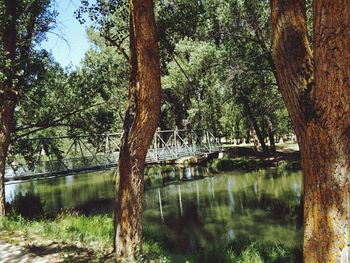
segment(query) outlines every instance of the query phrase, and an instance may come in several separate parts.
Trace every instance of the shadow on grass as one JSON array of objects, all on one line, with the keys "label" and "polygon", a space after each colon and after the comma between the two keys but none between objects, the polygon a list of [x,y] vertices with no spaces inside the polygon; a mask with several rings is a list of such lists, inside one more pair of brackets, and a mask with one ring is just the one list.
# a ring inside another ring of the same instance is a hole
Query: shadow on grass
[{"label": "shadow on grass", "polygon": [[97,253],[88,249],[79,247],[74,245],[58,243],[52,243],[45,245],[28,245],[26,248],[27,251],[33,255],[42,257],[51,256],[54,258],[58,258],[64,262],[74,262],[78,263],[93,262],[112,262],[113,257],[113,253],[105,254],[95,254]]},{"label": "shadow on grass", "polygon": [[205,248],[198,248],[193,251],[181,251],[178,247],[169,248],[165,236],[158,232],[156,233],[151,230],[146,228],[144,231],[144,258],[151,261],[165,257],[168,260],[164,262],[178,263],[183,262],[199,263],[204,262],[227,263],[279,263],[302,263],[302,245],[297,242],[292,242],[288,245],[277,242],[265,241],[255,241],[245,237],[238,237],[227,244],[214,244]]}]

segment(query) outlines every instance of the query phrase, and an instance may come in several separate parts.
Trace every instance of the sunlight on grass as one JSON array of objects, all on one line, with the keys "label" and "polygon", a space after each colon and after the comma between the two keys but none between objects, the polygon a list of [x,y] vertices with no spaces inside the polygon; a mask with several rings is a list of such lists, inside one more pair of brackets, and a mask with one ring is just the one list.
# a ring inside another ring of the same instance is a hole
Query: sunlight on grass
[{"label": "sunlight on grass", "polygon": [[[30,220],[17,216],[7,217],[0,220],[0,232],[3,239],[11,241],[11,233],[16,233],[20,231],[24,237],[32,239],[36,241],[54,241],[58,243],[73,245],[78,247],[85,248],[100,256],[104,254],[108,254],[112,250],[113,234],[113,219],[112,215],[106,215],[86,216],[75,213],[62,213],[54,219]],[[281,244],[277,244],[270,242],[252,242],[247,239],[233,241],[227,245],[217,245],[196,251],[184,253],[177,251],[166,249],[166,237],[160,233],[151,228],[146,226],[144,229],[143,248],[143,254],[139,256],[139,262],[176,262],[218,262],[229,263],[233,262],[242,263],[279,262],[283,262],[287,263],[298,262],[297,259],[301,252],[297,250],[285,247]]]}]

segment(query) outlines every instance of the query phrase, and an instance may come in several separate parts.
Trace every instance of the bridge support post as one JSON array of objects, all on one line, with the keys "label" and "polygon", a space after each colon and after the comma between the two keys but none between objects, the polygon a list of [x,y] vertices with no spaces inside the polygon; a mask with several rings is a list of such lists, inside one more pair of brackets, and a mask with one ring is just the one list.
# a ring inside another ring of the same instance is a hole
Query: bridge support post
[{"label": "bridge support post", "polygon": [[158,154],[158,134],[159,128],[158,128],[155,133],[154,139],[154,143],[155,157],[156,162],[158,162],[159,159]]},{"label": "bridge support post", "polygon": [[206,138],[207,144],[209,151],[210,154],[212,152],[210,140],[209,132],[210,131],[206,130]]},{"label": "bridge support post", "polygon": [[107,155],[109,151],[109,134],[106,134],[106,138],[105,151],[106,156]]},{"label": "bridge support post", "polygon": [[176,125],[174,132],[174,136],[173,134],[174,138],[174,142],[176,157],[180,156],[179,155],[178,145],[177,140],[178,132],[178,128]]},{"label": "bridge support post", "polygon": [[105,164],[106,166],[110,164],[109,157],[109,134],[106,134],[105,145],[105,155],[106,159],[105,157],[106,162]]},{"label": "bridge support post", "polygon": [[190,136],[188,141],[189,141],[191,147],[192,153],[193,154],[195,153],[195,149],[193,141],[195,137],[194,136],[193,130],[191,128],[189,131],[189,136]]}]

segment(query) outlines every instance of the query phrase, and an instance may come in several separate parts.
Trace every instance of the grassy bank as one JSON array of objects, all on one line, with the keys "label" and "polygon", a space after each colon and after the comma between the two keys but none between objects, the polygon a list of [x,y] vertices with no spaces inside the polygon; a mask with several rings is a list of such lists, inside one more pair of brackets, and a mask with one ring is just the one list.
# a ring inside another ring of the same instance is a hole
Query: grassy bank
[{"label": "grassy bank", "polygon": [[223,152],[223,158],[215,158],[208,161],[207,166],[214,172],[224,172],[236,170],[249,171],[268,168],[278,168],[279,171],[294,171],[301,170],[300,154],[298,150],[298,144],[284,144],[282,145],[278,145],[277,149],[278,150],[274,152],[264,153],[260,151],[255,151],[253,147],[241,146],[230,147],[226,148]]},{"label": "grassy bank", "polygon": [[288,171],[292,171],[301,170],[301,166],[300,161],[288,160],[284,160],[277,162],[275,160],[256,158],[258,157],[240,157],[236,158],[227,158],[215,159],[211,161],[208,165],[212,172],[224,172],[236,170],[250,171],[255,170],[268,168],[273,167],[277,167],[279,172]]},{"label": "grassy bank", "polygon": [[[53,251],[57,254],[66,262],[112,262],[114,257],[111,257],[113,237],[113,219],[111,215],[84,216],[72,213],[63,213],[53,219],[41,219],[31,220],[16,216],[8,217],[0,220],[0,229],[1,239],[8,242],[20,244],[25,247],[31,252],[39,255],[45,251]],[[198,250],[192,253],[183,253],[166,249],[165,239],[161,233],[154,233],[146,226],[144,227],[143,250],[143,254],[139,258],[139,262],[238,262],[242,263],[275,262],[299,262],[301,252],[292,248],[287,248],[280,244],[252,242],[248,240],[237,240],[225,246],[216,245],[212,247]]]}]

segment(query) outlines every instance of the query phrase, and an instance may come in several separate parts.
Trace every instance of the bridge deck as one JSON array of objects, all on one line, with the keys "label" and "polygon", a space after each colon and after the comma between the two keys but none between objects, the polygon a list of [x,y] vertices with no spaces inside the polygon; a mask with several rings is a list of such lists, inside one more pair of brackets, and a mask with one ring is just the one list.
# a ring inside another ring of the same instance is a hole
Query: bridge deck
[{"label": "bridge deck", "polygon": [[[64,137],[43,138],[25,139],[36,145],[37,150],[35,154],[37,160],[33,168],[25,162],[16,161],[6,168],[5,177],[6,181],[22,180],[75,173],[86,171],[108,169],[117,165],[119,157],[119,142],[121,137],[121,133],[104,135],[105,136],[97,142],[86,136],[79,136],[74,138]],[[155,134],[153,142],[146,157],[146,163],[158,163],[191,156],[201,155],[214,152],[219,151],[222,147],[218,140],[210,133],[206,131],[202,131],[203,137],[199,136],[195,131],[181,130],[174,130],[162,131],[158,130]]]}]

